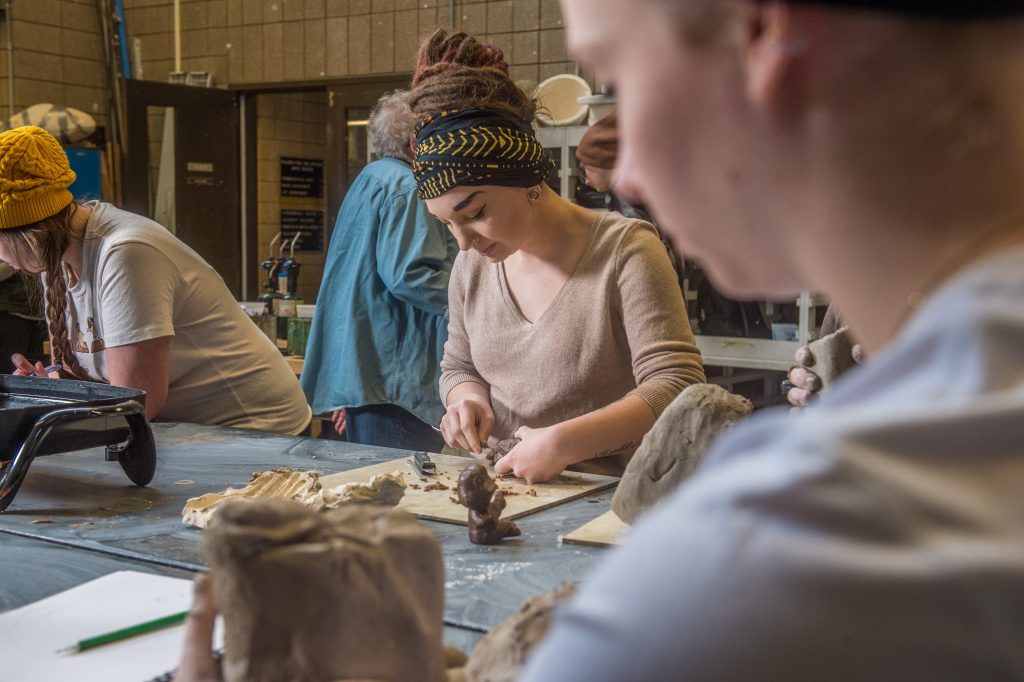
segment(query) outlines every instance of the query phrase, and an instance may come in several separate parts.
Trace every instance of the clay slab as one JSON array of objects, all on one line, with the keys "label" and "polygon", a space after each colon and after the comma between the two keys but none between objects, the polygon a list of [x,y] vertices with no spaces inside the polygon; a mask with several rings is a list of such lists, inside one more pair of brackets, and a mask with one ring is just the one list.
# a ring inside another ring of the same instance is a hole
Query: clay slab
[{"label": "clay slab", "polygon": [[566,535],[561,539],[564,543],[598,547],[607,547],[619,544],[629,531],[631,527],[619,518],[614,511],[610,510]]}]

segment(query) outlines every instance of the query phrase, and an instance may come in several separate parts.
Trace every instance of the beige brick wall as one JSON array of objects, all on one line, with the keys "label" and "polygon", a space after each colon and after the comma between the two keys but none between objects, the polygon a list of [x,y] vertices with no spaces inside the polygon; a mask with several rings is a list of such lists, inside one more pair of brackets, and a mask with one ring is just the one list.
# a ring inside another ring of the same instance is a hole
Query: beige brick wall
[{"label": "beige brick wall", "polygon": [[[182,68],[187,71],[211,71],[219,84],[248,84],[344,77],[411,71],[420,40],[437,26],[449,24],[449,2],[434,0],[192,0],[182,2]],[[505,50],[514,78],[536,82],[554,74],[576,70],[566,53],[560,8],[557,0],[490,0],[455,3],[455,26],[495,42]],[[166,0],[125,0],[127,25],[130,37],[142,39],[144,71],[146,79],[165,81],[173,66],[173,4]]]},{"label": "beige brick wall", "polygon": [[[280,232],[280,210],[285,209],[324,211],[326,220],[326,199],[286,197],[280,195],[280,157],[324,159],[326,131],[326,95],[322,92],[317,93],[267,94],[257,96],[258,217],[259,260],[266,258],[270,241]],[[296,252],[296,260],[302,264],[299,279],[299,293],[307,303],[315,302],[323,272],[327,244],[325,235],[324,252]]]},{"label": "beige brick wall", "polygon": [[[14,97],[15,113],[35,103],[49,102],[77,108],[95,117],[100,125],[105,124],[108,105],[106,70],[96,1],[88,0],[26,0],[12,2],[11,19],[12,40],[14,49]],[[8,111],[6,51],[0,50],[0,116],[7,118]],[[0,24],[0,48],[5,44],[4,27]]]}]

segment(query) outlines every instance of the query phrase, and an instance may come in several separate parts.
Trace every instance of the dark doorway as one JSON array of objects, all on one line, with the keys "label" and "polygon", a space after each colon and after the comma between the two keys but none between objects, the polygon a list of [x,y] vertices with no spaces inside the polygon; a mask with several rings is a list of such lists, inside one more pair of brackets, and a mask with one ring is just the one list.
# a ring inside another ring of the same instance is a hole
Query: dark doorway
[{"label": "dark doorway", "polygon": [[358,173],[367,162],[366,131],[365,123],[370,111],[383,94],[396,89],[409,89],[410,77],[406,75],[397,75],[328,86],[327,91],[328,110],[327,123],[327,141],[328,147],[326,175],[327,180],[328,234],[332,231],[345,194]]},{"label": "dark doorway", "polygon": [[242,293],[242,237],[240,211],[239,137],[239,94],[230,91],[129,79],[126,83],[126,148],[123,184],[124,209],[157,220],[197,252],[221,275],[229,289],[238,298]]}]

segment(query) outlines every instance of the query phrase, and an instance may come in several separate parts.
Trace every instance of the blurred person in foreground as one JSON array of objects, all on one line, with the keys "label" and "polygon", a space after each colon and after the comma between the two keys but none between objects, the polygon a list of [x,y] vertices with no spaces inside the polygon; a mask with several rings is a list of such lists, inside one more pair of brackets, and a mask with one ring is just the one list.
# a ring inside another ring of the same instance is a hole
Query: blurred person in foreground
[{"label": "blurred person in foreground", "polygon": [[694,476],[640,522],[560,612],[522,677],[526,680],[998,680],[1024,677],[1024,356],[1024,98],[1024,3],[1019,0],[809,0],[800,2],[563,0],[571,50],[603,81],[617,88],[620,122],[619,191],[645,202],[678,248],[701,263],[726,295],[787,298],[808,289],[830,294],[869,355],[867,361],[844,376],[798,419],[772,409],[739,424],[718,441]]}]

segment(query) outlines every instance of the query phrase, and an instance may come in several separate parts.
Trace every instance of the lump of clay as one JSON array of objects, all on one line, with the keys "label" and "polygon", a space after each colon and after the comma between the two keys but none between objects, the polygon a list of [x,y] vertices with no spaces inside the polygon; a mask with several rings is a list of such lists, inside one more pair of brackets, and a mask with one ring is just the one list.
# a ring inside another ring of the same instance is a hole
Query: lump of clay
[{"label": "lump of clay", "polygon": [[255,472],[247,485],[240,489],[230,488],[220,493],[212,493],[189,499],[182,511],[182,519],[185,524],[205,528],[215,511],[226,501],[238,499],[268,499],[273,498],[290,500],[317,510],[323,507],[319,474],[313,471],[298,472],[288,468],[280,468],[269,471]]},{"label": "lump of clay", "polygon": [[507,536],[518,536],[522,533],[515,523],[499,518],[506,505],[504,496],[483,465],[474,463],[466,467],[460,474],[458,481],[458,495],[460,503],[468,508],[468,529],[470,541],[475,544],[495,544]]},{"label": "lump of clay", "polygon": [[862,350],[860,345],[854,340],[849,327],[843,327],[834,333],[821,338],[811,343],[803,349],[804,353],[804,360],[800,365],[817,375],[821,381],[822,389],[826,388],[852,367],[862,361]]},{"label": "lump of clay", "polygon": [[653,427],[645,436],[626,468],[612,500],[612,508],[623,521],[631,524],[643,512],[673,490],[694,471],[710,445],[721,432],[752,411],[752,404],[745,398],[730,393],[721,387],[710,384],[697,384],[687,388],[666,408]]},{"label": "lump of clay", "polygon": [[210,566],[217,603],[224,618],[225,653],[221,663],[225,682],[317,681],[361,679],[400,682],[411,680],[438,682],[446,678],[442,632],[444,569],[439,544],[433,533],[406,513],[374,505],[348,505],[320,514],[298,504],[279,500],[228,502],[214,516],[203,537],[203,555]]},{"label": "lump of clay", "polygon": [[327,507],[332,508],[344,504],[373,504],[393,507],[398,504],[405,492],[406,484],[402,473],[397,471],[390,474],[382,474],[373,476],[367,483],[348,483],[332,488],[323,489],[322,494],[324,503]]},{"label": "lump of clay", "polygon": [[483,454],[486,459],[493,465],[506,455],[522,440],[518,438],[510,438],[499,441],[493,448],[486,448]]},{"label": "lump of clay", "polygon": [[491,629],[476,645],[470,655],[465,670],[465,678],[474,682],[511,682],[517,678],[521,668],[534,648],[548,631],[554,608],[573,594],[575,586],[569,582],[557,589],[526,601],[516,614]]}]

